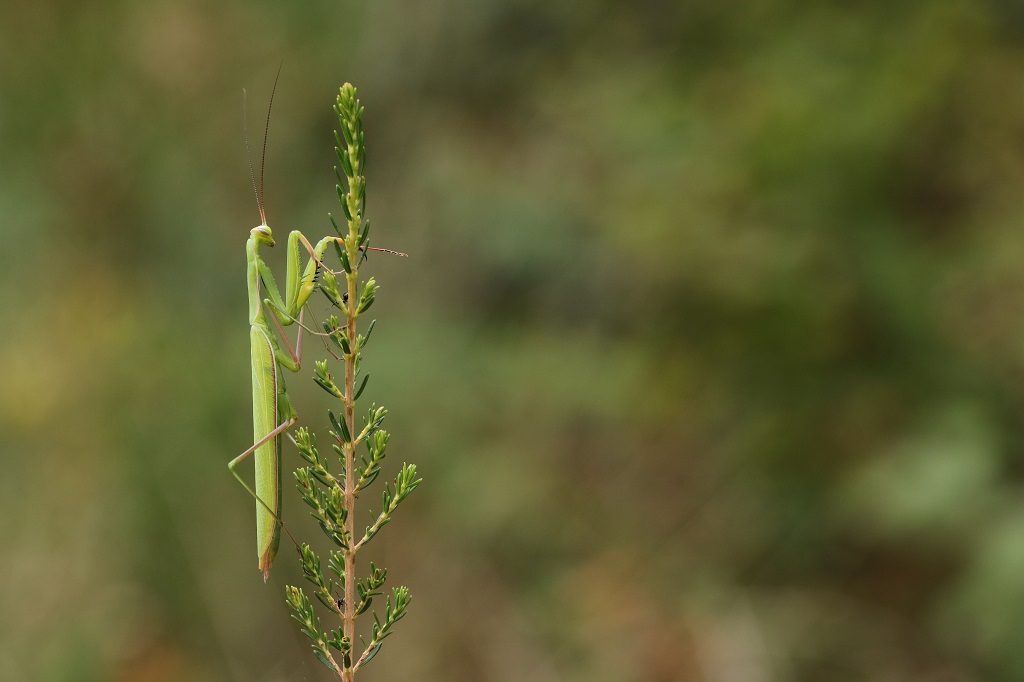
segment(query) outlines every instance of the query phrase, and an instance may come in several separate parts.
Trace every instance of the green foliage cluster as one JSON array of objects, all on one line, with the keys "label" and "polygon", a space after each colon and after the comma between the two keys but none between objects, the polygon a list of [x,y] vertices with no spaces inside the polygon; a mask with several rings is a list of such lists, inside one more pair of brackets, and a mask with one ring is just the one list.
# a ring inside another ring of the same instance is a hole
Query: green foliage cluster
[{"label": "green foliage cluster", "polygon": [[[377,654],[396,622],[405,616],[411,597],[405,585],[392,589],[385,603],[383,619],[374,611],[369,641],[362,639],[362,648],[354,654],[352,649],[357,617],[367,612],[385,584],[388,571],[371,563],[369,575],[357,580],[355,570],[357,554],[391,519],[398,506],[421,482],[414,464],[403,464],[394,482],[384,484],[379,511],[358,539],[353,529],[356,499],[379,477],[390,435],[381,427],[388,412],[383,406],[371,405],[357,432],[355,416],[356,403],[370,379],[361,366],[362,354],[376,321],[370,322],[364,335],[357,332],[359,317],[370,308],[379,289],[373,277],[360,283],[358,270],[369,249],[370,221],[364,218],[365,200],[363,110],[353,86],[347,83],[341,88],[335,107],[341,135],[336,132],[337,192],[347,220],[343,231],[331,216],[331,222],[343,243],[333,242],[344,273],[324,272],[318,287],[344,320],[343,324],[336,313],[323,322],[323,331],[341,354],[332,356],[343,364],[344,378],[340,387],[330,372],[327,359],[315,362],[314,380],[326,393],[342,402],[342,414],[327,410],[331,425],[332,449],[339,459],[339,474],[331,474],[328,461],[319,451],[315,436],[307,427],[298,428],[293,439],[307,465],[294,471],[298,490],[325,535],[339,548],[330,552],[328,566],[333,577],[325,578],[320,559],[307,543],[299,547],[303,572],[317,600],[343,622],[340,628],[324,631],[309,599],[300,587],[287,586],[286,599],[305,635],[310,638],[316,658],[347,682]],[[356,463],[355,453],[362,445],[367,450]]]}]

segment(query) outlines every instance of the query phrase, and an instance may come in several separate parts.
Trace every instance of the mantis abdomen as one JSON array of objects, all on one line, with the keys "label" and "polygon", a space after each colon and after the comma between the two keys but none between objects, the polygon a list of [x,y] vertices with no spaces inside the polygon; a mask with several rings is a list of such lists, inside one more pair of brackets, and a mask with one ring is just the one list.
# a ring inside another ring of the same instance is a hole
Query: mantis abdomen
[{"label": "mantis abdomen", "polygon": [[[258,499],[256,503],[259,568],[266,576],[277,552],[280,536],[279,522],[281,506],[280,452],[281,442],[279,435],[264,442],[255,450],[255,489]],[[274,349],[267,330],[259,324],[252,324],[250,335],[253,407],[254,442],[258,442],[277,429],[279,424],[278,401],[278,380]]]}]

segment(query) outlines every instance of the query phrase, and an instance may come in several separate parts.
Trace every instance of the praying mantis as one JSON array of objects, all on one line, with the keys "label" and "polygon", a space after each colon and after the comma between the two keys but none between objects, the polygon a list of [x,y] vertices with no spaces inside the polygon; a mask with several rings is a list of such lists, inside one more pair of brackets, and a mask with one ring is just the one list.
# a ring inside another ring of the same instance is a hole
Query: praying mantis
[{"label": "praying mantis", "polygon": [[[277,83],[276,78],[268,109],[261,167],[260,189],[257,190],[246,133],[246,146],[251,178],[262,223],[251,230],[246,245],[248,304],[250,334],[254,445],[229,462],[228,468],[241,485],[256,499],[258,567],[266,581],[279,546],[281,522],[281,435],[297,421],[298,416],[287,394],[282,368],[297,373],[301,366],[303,319],[307,302],[315,289],[317,270],[328,245],[334,238],[326,237],[313,248],[299,230],[290,232],[287,245],[286,291],[282,299],[273,274],[259,253],[260,246],[275,246],[274,234],[267,224],[263,194],[266,141],[273,98]],[[237,464],[254,454],[255,490],[250,487],[236,470]],[[295,350],[289,344],[283,328],[297,321],[299,325]],[[284,344],[284,350],[267,323],[266,306],[271,309],[270,316]],[[300,244],[306,247],[311,257],[300,275],[301,253]],[[261,299],[261,283],[269,298]]]},{"label": "praying mantis", "polygon": [[[301,258],[300,241],[309,245],[299,231],[292,231],[288,240],[286,295],[282,300],[271,272],[259,254],[260,245],[275,246],[272,232],[266,222],[261,205],[262,224],[251,230],[246,245],[251,357],[254,445],[228,463],[228,467],[237,480],[256,498],[258,566],[266,580],[280,541],[281,479],[281,435],[297,421],[298,416],[287,394],[281,368],[297,373],[301,367],[302,325],[305,306],[314,289],[318,262],[331,238],[321,241],[303,272],[298,274]],[[236,468],[241,461],[255,453],[255,491],[242,479]],[[297,314],[300,327],[294,352],[288,342],[282,327],[295,321]],[[271,308],[270,317],[279,331],[286,350],[282,349],[267,323],[265,306]],[[261,281],[267,290],[268,298],[261,301],[260,292]]]},{"label": "praying mantis", "polygon": [[[246,133],[246,146],[251,178],[262,223],[251,230],[246,244],[248,303],[250,334],[254,445],[227,463],[231,473],[256,500],[258,567],[266,581],[280,542],[281,516],[281,457],[282,435],[297,422],[298,416],[287,394],[282,369],[297,373],[301,367],[303,323],[306,305],[317,286],[317,275],[328,245],[345,241],[339,237],[323,237],[314,248],[299,230],[289,233],[287,245],[286,290],[283,298],[270,269],[260,255],[260,246],[274,247],[275,243],[271,229],[267,224],[263,194],[266,141],[273,98],[277,83],[275,79],[268,109],[261,166],[260,187],[257,191]],[[239,463],[253,455],[255,470],[255,490],[246,483],[237,470]],[[299,325],[295,350],[289,343],[283,327],[294,323]],[[301,271],[302,246],[309,252],[310,259]],[[359,249],[405,254],[364,245]],[[281,344],[267,322],[269,316],[281,338]],[[266,290],[267,298],[261,298],[261,285]]]}]

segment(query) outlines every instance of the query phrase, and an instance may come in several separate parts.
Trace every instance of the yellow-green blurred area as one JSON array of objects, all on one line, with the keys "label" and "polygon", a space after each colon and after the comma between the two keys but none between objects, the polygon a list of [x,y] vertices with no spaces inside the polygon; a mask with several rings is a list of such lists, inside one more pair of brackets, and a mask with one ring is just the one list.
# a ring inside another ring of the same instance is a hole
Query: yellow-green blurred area
[{"label": "yellow-green blurred area", "polygon": [[[1008,0],[833,3],[495,0],[491,1],[13,2],[0,9],[0,512],[0,681],[330,680],[285,607],[284,585],[304,583],[287,537],[266,586],[256,568],[254,504],[225,466],[252,443],[244,242],[259,220],[242,143],[242,89],[246,87],[257,177],[267,99],[282,59],[266,157],[266,207],[279,244],[292,228],[316,239],[332,232],[326,213],[336,213],[331,105],[342,82],[355,83],[364,106],[372,243],[410,253],[409,259],[373,254],[362,269],[383,287],[369,316],[379,319],[363,361],[372,378],[361,402],[389,407],[387,477],[410,460],[425,480],[359,558],[389,567],[389,586],[409,585],[413,606],[360,681],[998,682],[1024,679],[1024,8]],[[328,442],[327,397],[310,378],[323,346],[307,338],[303,372],[286,377],[303,421]],[[328,549],[290,482],[299,454],[285,443],[285,519],[294,535]],[[381,504],[376,492],[360,498],[359,528]],[[265,250],[281,282],[283,248]]]}]

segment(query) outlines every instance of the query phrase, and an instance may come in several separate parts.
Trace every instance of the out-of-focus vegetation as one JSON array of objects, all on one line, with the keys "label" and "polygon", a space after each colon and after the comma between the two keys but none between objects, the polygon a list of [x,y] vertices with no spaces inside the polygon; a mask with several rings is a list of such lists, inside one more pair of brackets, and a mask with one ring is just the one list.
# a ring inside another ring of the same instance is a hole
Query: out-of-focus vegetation
[{"label": "out-of-focus vegetation", "polygon": [[[251,121],[259,121],[278,62],[285,59],[267,156],[267,215],[274,230],[327,234],[334,203],[330,103],[341,82],[355,82],[366,106],[369,200],[376,244],[410,252],[411,259],[370,258],[367,269],[382,283],[366,398],[388,402],[392,465],[414,459],[428,483],[372,550],[417,597],[404,628],[364,674],[371,680],[617,681],[1022,680],[1024,671],[1024,11],[1005,0],[840,3],[498,2],[11,2],[0,11],[0,335],[0,511],[6,527],[0,558],[0,680],[328,680],[289,619],[282,586],[302,579],[286,546],[264,587],[253,554],[253,507],[224,465],[251,442],[243,243],[257,220],[241,139],[241,87],[249,87]],[[309,371],[288,380],[306,424],[326,428]],[[296,494],[284,498],[294,531],[314,538]]]}]

